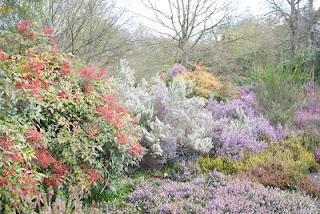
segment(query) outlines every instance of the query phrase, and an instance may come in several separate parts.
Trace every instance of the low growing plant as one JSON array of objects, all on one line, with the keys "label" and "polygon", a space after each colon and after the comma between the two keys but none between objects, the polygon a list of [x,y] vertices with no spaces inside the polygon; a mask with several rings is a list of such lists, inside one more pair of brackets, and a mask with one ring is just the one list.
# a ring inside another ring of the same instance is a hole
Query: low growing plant
[{"label": "low growing plant", "polygon": [[285,212],[294,213],[317,213],[318,209],[315,201],[308,196],[298,193],[292,193],[276,189],[263,187],[262,185],[245,181],[237,180],[229,180],[217,172],[213,172],[205,176],[200,176],[188,182],[178,182],[167,180],[155,180],[155,179],[144,181],[128,196],[127,203],[120,206],[110,206],[108,211],[118,213],[124,212],[129,213],[145,212],[156,213],[164,212],[165,213],[250,213],[281,213]]}]

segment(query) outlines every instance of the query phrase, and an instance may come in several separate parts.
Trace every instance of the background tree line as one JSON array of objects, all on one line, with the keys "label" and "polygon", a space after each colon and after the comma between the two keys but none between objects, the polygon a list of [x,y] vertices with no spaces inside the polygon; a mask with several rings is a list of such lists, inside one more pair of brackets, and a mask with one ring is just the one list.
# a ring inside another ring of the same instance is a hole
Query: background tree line
[{"label": "background tree line", "polygon": [[126,58],[137,72],[138,78],[148,77],[169,65],[180,63],[189,66],[199,63],[204,64],[217,72],[237,75],[253,70],[258,66],[270,63],[278,64],[281,60],[289,59],[298,54],[304,52],[307,64],[313,69],[315,77],[319,73],[317,68],[320,42],[320,9],[316,8],[314,0],[263,0],[269,12],[264,17],[236,15],[235,9],[236,1],[186,0],[171,0],[167,2],[168,10],[159,9],[154,1],[148,0],[141,1],[147,9],[153,12],[153,17],[143,17],[151,20],[155,27],[151,29],[141,25],[135,25],[131,14],[118,6],[115,2],[106,0],[3,0],[1,4],[0,19],[0,27],[2,31],[14,29],[15,23],[22,19],[30,19],[40,26],[48,26],[53,27],[60,40],[60,48],[77,56],[89,63],[94,63],[100,65],[115,65],[122,58]]}]

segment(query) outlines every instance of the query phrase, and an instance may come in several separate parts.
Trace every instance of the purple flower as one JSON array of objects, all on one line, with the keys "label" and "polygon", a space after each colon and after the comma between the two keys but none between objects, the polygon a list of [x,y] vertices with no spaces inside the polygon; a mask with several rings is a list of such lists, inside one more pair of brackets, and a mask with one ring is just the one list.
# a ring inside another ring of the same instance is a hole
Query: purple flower
[{"label": "purple flower", "polygon": [[222,156],[226,156],[230,161],[237,159],[238,160],[243,158],[246,151],[247,152],[258,152],[262,151],[266,148],[266,144],[264,142],[260,142],[254,137],[249,135],[245,132],[241,131],[236,131],[230,132],[226,130],[227,131],[223,131],[221,135],[219,140],[222,142],[221,148],[218,149],[217,153]]},{"label": "purple flower", "polygon": [[288,134],[288,130],[284,128],[279,123],[277,127],[273,127],[267,119],[257,112],[256,95],[247,88],[243,87],[240,90],[241,96],[238,98],[225,103],[214,100],[210,100],[206,108],[206,109],[212,113],[214,121],[207,126],[206,130],[206,134],[214,140],[215,144],[215,155],[220,155],[225,156],[230,160],[241,159],[246,152],[259,152],[265,150],[267,142],[278,142],[284,139]]},{"label": "purple flower", "polygon": [[317,213],[317,205],[315,201],[308,196],[298,193],[293,193],[272,188],[267,188],[260,184],[253,183],[236,179],[232,180],[227,180],[223,175],[215,173],[207,175],[202,175],[191,181],[183,182],[178,182],[167,180],[158,180],[153,178],[142,182],[128,198],[128,207],[135,207],[142,212],[159,213],[206,213],[210,214],[221,213],[297,213],[302,213],[306,214]]},{"label": "purple flower", "polygon": [[172,160],[176,158],[177,156],[177,139],[175,137],[169,136],[171,137],[166,137],[166,138],[161,140],[161,148],[163,151],[164,158],[167,160]]},{"label": "purple flower", "polygon": [[173,77],[183,72],[187,71],[187,70],[183,65],[179,64],[175,64],[171,69],[167,71],[166,75],[169,77]]},{"label": "purple flower", "polygon": [[318,99],[314,96],[315,97],[309,97],[309,100],[306,106],[305,106],[300,110],[295,113],[294,120],[295,125],[299,128],[305,130],[309,131],[312,134],[319,139],[320,139],[320,99]]}]

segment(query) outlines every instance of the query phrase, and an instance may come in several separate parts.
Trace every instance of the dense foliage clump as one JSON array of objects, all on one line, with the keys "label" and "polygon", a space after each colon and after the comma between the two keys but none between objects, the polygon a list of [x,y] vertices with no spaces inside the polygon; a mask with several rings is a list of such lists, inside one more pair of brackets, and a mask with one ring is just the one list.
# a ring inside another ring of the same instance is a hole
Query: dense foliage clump
[{"label": "dense foliage clump", "polygon": [[[136,133],[136,127],[126,107],[120,105],[115,93],[112,81],[107,78],[105,69],[97,69],[72,62],[67,54],[60,52],[47,44],[52,42],[48,42],[33,48],[16,49],[13,46],[10,50],[11,54],[0,51],[0,143],[0,163],[1,167],[0,192],[0,205],[7,213],[17,209],[26,212],[45,201],[43,193],[54,200],[59,191],[68,193],[68,199],[83,197],[95,184],[100,183],[107,186],[109,181],[122,174],[128,165],[137,163],[142,154],[142,147],[137,141],[139,137]],[[32,33],[31,22],[24,22],[19,23],[17,31],[13,36],[22,37],[31,44],[41,36],[44,41],[51,39],[50,34]],[[8,36],[7,40],[16,39]]]}]

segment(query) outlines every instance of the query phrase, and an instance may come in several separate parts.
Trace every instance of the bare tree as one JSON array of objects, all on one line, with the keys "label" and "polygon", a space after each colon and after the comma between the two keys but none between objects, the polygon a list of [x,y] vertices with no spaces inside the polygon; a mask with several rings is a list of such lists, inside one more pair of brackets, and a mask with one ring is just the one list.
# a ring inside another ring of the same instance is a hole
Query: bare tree
[{"label": "bare tree", "polygon": [[44,12],[42,17],[43,25],[48,25],[53,27],[60,39],[60,47],[65,51],[70,52],[75,55],[79,56],[88,63],[92,62],[99,63],[103,65],[108,64],[120,57],[128,51],[130,40],[130,36],[125,30],[120,27],[126,21],[122,18],[124,11],[116,8],[112,1],[104,0],[48,0],[47,3],[43,9]]},{"label": "bare tree", "polygon": [[314,1],[312,0],[265,0],[270,6],[272,11],[270,12],[277,14],[281,17],[284,18],[285,22],[288,26],[289,32],[289,36],[290,50],[292,54],[295,54],[299,48],[307,47],[309,50],[313,50],[316,46],[316,28],[320,18],[320,9],[316,10],[314,8]]},{"label": "bare tree", "polygon": [[167,0],[168,10],[159,9],[155,3],[150,0],[142,0],[145,6],[153,11],[154,19],[149,19],[152,21],[160,25],[163,29],[163,30],[152,29],[161,34],[169,37],[176,42],[178,49],[179,47],[180,53],[179,62],[184,65],[188,65],[189,52],[192,51],[199,41],[208,35],[208,33],[212,32],[227,19],[230,14],[229,8],[231,1],[220,2],[215,0]]},{"label": "bare tree", "polygon": [[266,1],[270,6],[272,11],[270,11],[277,14],[281,17],[284,18],[285,21],[288,25],[289,30],[290,50],[292,54],[295,54],[298,48],[299,33],[298,30],[300,18],[301,10],[300,3],[301,5],[302,0],[266,0]]},{"label": "bare tree", "polygon": [[308,25],[307,24],[308,42],[308,50],[312,52],[317,46],[317,37],[319,33],[318,31],[317,33],[317,28],[319,24],[320,18],[320,7],[316,10],[315,11],[314,4],[314,0],[308,0],[308,10],[305,16],[306,21]]}]

